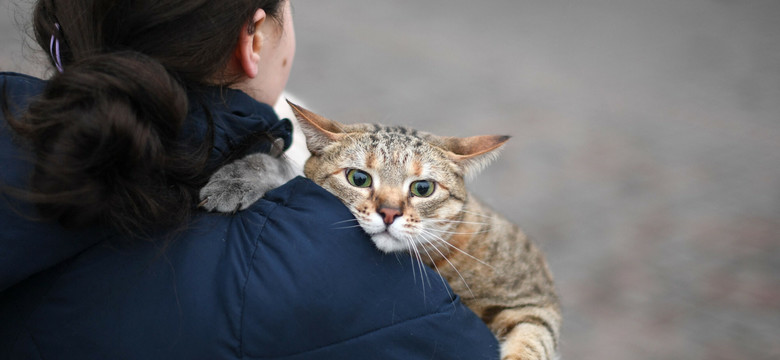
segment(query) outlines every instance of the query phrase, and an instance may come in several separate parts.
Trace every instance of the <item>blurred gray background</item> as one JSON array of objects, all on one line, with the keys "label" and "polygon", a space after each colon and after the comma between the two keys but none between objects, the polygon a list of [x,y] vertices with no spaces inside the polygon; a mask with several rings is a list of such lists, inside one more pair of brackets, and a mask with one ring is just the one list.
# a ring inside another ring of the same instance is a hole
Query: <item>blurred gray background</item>
[{"label": "blurred gray background", "polygon": [[[780,0],[482,0],[383,0],[293,0],[299,49],[288,89],[319,113],[344,122],[378,122],[409,125],[444,135],[513,134],[500,159],[470,184],[470,189],[519,224],[546,252],[565,306],[562,359],[780,359]],[[13,19],[26,22],[24,2],[3,0],[0,28],[0,69],[44,74],[34,51],[25,50],[20,40],[23,29]]]}]

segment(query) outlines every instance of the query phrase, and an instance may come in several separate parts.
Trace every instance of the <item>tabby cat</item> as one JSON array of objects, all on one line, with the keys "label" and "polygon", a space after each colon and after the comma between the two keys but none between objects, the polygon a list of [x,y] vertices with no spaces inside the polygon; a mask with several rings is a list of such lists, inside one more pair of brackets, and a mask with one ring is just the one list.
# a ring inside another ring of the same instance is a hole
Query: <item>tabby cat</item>
[{"label": "tabby cat", "polygon": [[[468,307],[480,316],[501,343],[501,360],[556,359],[561,319],[560,310],[551,275],[543,255],[514,224],[482,204],[467,192],[464,186],[464,179],[475,174],[495,157],[498,149],[510,138],[506,136],[480,136],[465,138],[441,137],[406,128],[364,124],[345,125],[324,118],[290,103],[306,136],[308,148],[312,155],[303,167],[306,176],[341,199],[354,215],[357,222],[371,237],[377,247],[384,252],[411,252],[417,259],[434,268],[450,285]],[[223,208],[237,208],[232,202]]]}]

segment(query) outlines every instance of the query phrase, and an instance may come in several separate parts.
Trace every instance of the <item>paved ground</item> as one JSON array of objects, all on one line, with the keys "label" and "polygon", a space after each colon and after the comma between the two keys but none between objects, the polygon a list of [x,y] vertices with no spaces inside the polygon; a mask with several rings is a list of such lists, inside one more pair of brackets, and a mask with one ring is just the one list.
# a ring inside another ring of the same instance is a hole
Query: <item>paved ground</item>
[{"label": "paved ground", "polygon": [[[369,121],[404,124],[448,135],[495,133],[515,135],[500,159],[471,184],[471,189],[524,227],[547,252],[565,304],[563,359],[780,359],[780,53],[780,3],[775,0],[732,1],[724,0],[511,0],[465,1],[456,0],[332,1],[294,0],[299,49],[289,88],[317,111],[345,122]],[[39,67],[21,65],[21,50],[6,0],[0,25],[0,68],[36,72]]]}]

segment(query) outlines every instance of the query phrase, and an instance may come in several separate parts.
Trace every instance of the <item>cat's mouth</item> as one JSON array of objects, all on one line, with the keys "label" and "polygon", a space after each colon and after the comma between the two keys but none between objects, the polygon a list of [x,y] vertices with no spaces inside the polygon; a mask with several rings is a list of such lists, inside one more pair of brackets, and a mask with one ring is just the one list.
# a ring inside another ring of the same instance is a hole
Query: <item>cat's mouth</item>
[{"label": "cat's mouth", "polygon": [[408,247],[406,243],[396,238],[389,233],[388,229],[371,235],[371,237],[378,249],[386,253],[399,252],[408,250]]}]

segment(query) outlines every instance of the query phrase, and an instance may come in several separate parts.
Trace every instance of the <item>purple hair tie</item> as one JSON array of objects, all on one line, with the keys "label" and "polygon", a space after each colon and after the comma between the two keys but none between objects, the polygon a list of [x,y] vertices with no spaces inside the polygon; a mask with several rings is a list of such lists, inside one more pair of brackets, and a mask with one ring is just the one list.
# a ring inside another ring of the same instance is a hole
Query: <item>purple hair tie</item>
[{"label": "purple hair tie", "polygon": [[[64,69],[62,65],[60,51],[60,43],[55,34],[52,34],[50,41],[50,55],[56,66],[59,72],[62,73]],[[61,29],[59,23],[55,23],[55,28],[56,26],[57,32],[61,33]]]}]

